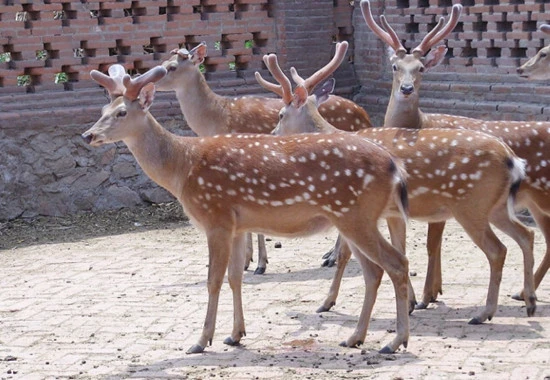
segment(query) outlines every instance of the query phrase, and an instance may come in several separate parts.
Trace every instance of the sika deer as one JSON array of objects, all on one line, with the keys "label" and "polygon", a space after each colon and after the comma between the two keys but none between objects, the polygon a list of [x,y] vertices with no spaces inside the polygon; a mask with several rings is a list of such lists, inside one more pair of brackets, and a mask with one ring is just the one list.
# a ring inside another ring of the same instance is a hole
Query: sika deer
[{"label": "sika deer", "polygon": [[[546,243],[546,252],[534,276],[536,290],[550,266],[550,153],[547,148],[550,144],[550,122],[487,121],[452,115],[423,113],[419,107],[419,89],[422,75],[426,70],[439,64],[446,52],[445,46],[433,47],[454,29],[462,8],[458,3],[453,6],[450,19],[444,27],[442,18],[434,29],[428,33],[411,54],[407,54],[396,33],[389,25],[383,16],[379,16],[382,27],[377,25],[373,18],[368,0],[362,0],[361,5],[364,18],[368,26],[378,37],[389,45],[395,52],[390,59],[393,71],[393,87],[385,118],[385,126],[401,128],[455,128],[481,131],[499,138],[511,147],[517,156],[526,160],[526,177],[519,189],[516,203],[518,207],[528,208],[544,236]],[[433,266],[437,268],[436,273],[440,273],[440,251],[444,223],[430,224],[428,235],[429,247],[436,247],[430,253],[430,260],[434,260]],[[441,276],[435,278],[428,298],[434,302],[437,297],[437,292],[441,293]],[[512,298],[529,302],[526,298],[535,296],[529,290],[525,289]],[[524,261],[524,266],[532,265]]]},{"label": "sika deer", "polygon": [[[125,143],[147,175],[174,195],[180,202],[192,222],[206,233],[209,248],[208,305],[203,332],[198,342],[189,349],[189,353],[200,353],[213,338],[220,290],[226,269],[233,295],[234,315],[233,332],[223,343],[236,346],[245,334],[241,289],[245,257],[243,248],[246,232],[260,232],[285,236],[307,235],[324,231],[332,226],[336,227],[361,264],[366,288],[364,302],[356,330],[343,344],[352,347],[361,344],[365,338],[377,288],[384,271],[388,273],[395,287],[397,314],[397,336],[381,352],[393,352],[408,342],[409,330],[407,296],[408,260],[384,239],[377,227],[378,220],[388,207],[404,212],[406,205],[405,175],[400,163],[378,145],[351,135],[311,135],[282,137],[254,134],[232,134],[209,137],[185,137],[173,135],[161,127],[148,111],[154,96],[154,84],[167,72],[161,65],[135,80],[126,75],[122,78],[125,93],[103,108],[101,117],[82,137],[93,146],[120,141]],[[95,71],[91,76],[106,88],[112,88],[114,79]],[[338,167],[347,171],[338,174]]]},{"label": "sika deer", "polygon": [[[524,162],[516,156],[508,146],[490,135],[475,131],[447,129],[420,129],[372,128],[353,133],[358,137],[368,138],[380,144],[406,163],[408,174],[410,217],[427,222],[443,222],[454,217],[486,255],[490,266],[490,280],[486,305],[482,313],[470,320],[470,324],[479,324],[493,317],[497,309],[498,295],[506,253],[506,248],[492,231],[489,223],[492,223],[515,240],[521,247],[527,265],[524,272],[524,286],[534,298],[533,267],[533,233],[514,218],[513,213],[514,198],[524,174]],[[341,132],[321,117],[317,110],[318,102],[327,97],[325,92],[309,97],[304,85],[310,82],[313,77],[304,80],[292,69],[292,76],[297,85],[293,93],[289,80],[281,70],[274,55],[264,56],[265,63],[280,86],[268,83],[257,74],[258,81],[265,87],[281,95],[286,104],[280,113],[280,121],[274,132],[279,135],[298,133],[336,133]],[[344,270],[351,255],[343,243],[336,273],[327,298],[318,311],[328,311],[335,303]],[[405,227],[403,221],[388,212],[386,216],[392,242],[401,252],[405,252]],[[527,304],[528,316],[534,313],[536,305],[534,301]],[[433,270],[429,268],[426,284],[431,285],[430,275]],[[409,299],[414,302],[414,294],[409,293]]]},{"label": "sika deer", "polygon": [[[191,50],[183,49],[173,49],[171,58],[162,63],[169,73],[157,83],[157,91],[175,91],[182,112],[190,128],[199,136],[208,136],[231,133],[270,133],[277,123],[278,112],[283,105],[280,99],[256,96],[232,97],[225,97],[215,94],[208,85],[204,76],[199,69],[199,65],[205,60],[207,53],[206,43],[202,42]],[[325,107],[319,111],[337,127],[349,131],[357,130],[372,126],[368,115],[365,110],[350,100],[337,96],[331,96]],[[263,235],[258,235],[259,246],[258,265],[255,274],[263,274],[266,268],[267,256]],[[247,268],[252,258],[252,246],[247,251]],[[344,115],[340,112],[341,109],[351,110]]]},{"label": "sika deer", "polygon": [[[550,45],[548,45],[539,50],[535,56],[530,59],[520,67],[516,70],[520,76],[530,80],[550,80]],[[539,29],[543,32],[550,35],[550,24],[542,24]]]}]

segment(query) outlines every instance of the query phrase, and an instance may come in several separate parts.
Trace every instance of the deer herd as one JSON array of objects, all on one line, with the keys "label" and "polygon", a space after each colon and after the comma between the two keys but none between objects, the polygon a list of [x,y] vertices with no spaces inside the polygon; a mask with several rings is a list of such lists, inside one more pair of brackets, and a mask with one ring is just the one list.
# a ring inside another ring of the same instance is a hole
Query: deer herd
[{"label": "deer herd", "polygon": [[[507,249],[491,228],[496,227],[518,244],[523,254],[523,287],[513,297],[525,303],[528,317],[536,313],[536,291],[550,265],[550,122],[489,121],[451,115],[423,113],[419,107],[419,89],[423,73],[441,62],[447,47],[438,44],[454,30],[463,6],[455,4],[446,23],[443,17],[409,54],[382,14],[377,24],[371,12],[369,0],[360,3],[366,25],[389,47],[393,84],[383,126],[374,128],[366,111],[352,101],[331,94],[335,84],[331,76],[345,58],[348,42],[337,43],[333,60],[304,80],[293,67],[289,77],[284,74],[274,53],[262,57],[276,84],[255,73],[261,86],[280,97],[222,97],[212,92],[199,68],[208,51],[205,42],[190,49],[174,49],[169,60],[132,79],[121,65],[112,65],[106,74],[93,70],[90,75],[111,96],[98,121],[81,136],[92,146],[124,141],[145,173],[177,198],[192,223],[206,234],[209,255],[207,312],[201,336],[187,353],[200,353],[213,341],[220,291],[226,272],[233,297],[233,330],[223,343],[237,346],[246,333],[241,292],[243,273],[252,259],[250,233],[258,233],[259,255],[257,273],[264,273],[268,261],[262,234],[293,237],[321,233],[333,227],[340,233],[328,260],[338,264],[330,290],[318,312],[328,311],[334,306],[345,267],[352,253],[361,266],[365,287],[364,300],[356,329],[341,345],[354,348],[364,342],[381,278],[386,271],[394,287],[396,307],[396,337],[379,351],[390,354],[409,343],[409,314],[435,301],[442,290],[441,245],[445,222],[453,217],[488,259],[490,270],[486,304],[469,322],[476,325],[492,319],[497,311],[499,291]],[[410,282],[405,248],[407,218],[428,222],[427,242],[428,266],[422,299],[418,301]],[[182,137],[166,131],[149,112],[156,91],[174,91],[187,124],[198,136]],[[550,45],[516,70],[521,77],[536,80],[550,79]],[[546,240],[546,252],[535,272],[534,231],[516,220],[515,210],[528,209]],[[379,219],[386,219],[391,241],[387,240],[379,230]],[[550,25],[542,25],[540,30],[550,35]]]}]

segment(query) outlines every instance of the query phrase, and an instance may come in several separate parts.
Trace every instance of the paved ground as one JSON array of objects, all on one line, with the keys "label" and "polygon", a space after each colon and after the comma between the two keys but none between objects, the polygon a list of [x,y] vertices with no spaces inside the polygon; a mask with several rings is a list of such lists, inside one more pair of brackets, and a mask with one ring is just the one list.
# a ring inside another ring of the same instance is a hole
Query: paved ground
[{"label": "paved ground", "polygon": [[[355,260],[350,263],[338,303],[331,313],[315,314],[328,288],[334,269],[320,268],[320,257],[333,243],[334,234],[305,239],[275,239],[269,243],[270,262],[265,276],[256,276],[247,271],[243,290],[247,333],[241,347],[227,347],[221,342],[231,331],[232,312],[230,290],[224,284],[214,343],[204,354],[188,355],[184,353],[199,337],[205,313],[207,261],[205,239],[192,226],[181,224],[166,224],[164,229],[144,229],[130,233],[23,247],[0,251],[0,379],[87,378],[207,379],[216,378],[253,379],[325,379],[348,378],[405,379],[550,379],[550,274],[543,282],[537,293],[539,300],[536,317],[527,318],[524,306],[508,297],[521,287],[521,258],[518,248],[504,239],[509,247],[497,314],[493,321],[480,326],[469,326],[467,321],[484,302],[488,280],[488,265],[483,255],[453,222],[449,225],[444,244],[444,292],[439,303],[411,315],[411,337],[408,349],[392,355],[380,355],[376,352],[394,336],[395,308],[393,290],[385,275],[366,342],[361,349],[346,349],[337,345],[354,330],[363,294],[363,283]],[[419,273],[412,279],[418,294],[422,290],[426,261],[424,247],[425,227],[412,222],[409,242],[411,270]],[[537,264],[544,248],[537,233]],[[273,248],[275,240],[282,242],[282,248]]]}]

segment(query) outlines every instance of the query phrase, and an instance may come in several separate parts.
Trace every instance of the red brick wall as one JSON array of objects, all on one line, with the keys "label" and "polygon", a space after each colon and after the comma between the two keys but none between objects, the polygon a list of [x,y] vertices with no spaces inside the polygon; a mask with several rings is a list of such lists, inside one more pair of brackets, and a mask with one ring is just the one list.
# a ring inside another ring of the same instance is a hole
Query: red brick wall
[{"label": "red brick wall", "polygon": [[[516,76],[516,68],[550,41],[537,29],[540,24],[550,22],[550,2],[539,0],[460,0],[464,7],[459,23],[447,41],[449,52],[444,64],[425,74],[421,91],[421,105],[424,111],[457,114],[488,119],[521,120],[550,120],[550,86],[545,83],[528,82]],[[385,47],[366,26],[357,5],[354,12],[356,51],[356,70],[363,86],[361,94],[355,99],[364,105],[378,122],[382,121],[391,88],[391,76]],[[416,46],[441,16],[447,16],[453,3],[460,2],[455,0],[371,0],[375,19],[383,12],[408,49]]]},{"label": "red brick wall", "polygon": [[[267,53],[277,53],[284,69],[294,65],[304,76],[332,57],[331,42],[345,38],[352,42],[352,7],[348,1],[201,0],[45,0],[5,0],[0,8],[0,220],[39,214],[58,215],[80,211],[132,206],[145,202],[167,201],[172,198],[145,177],[123,144],[91,149],[81,142],[79,135],[98,119],[102,107],[107,101],[102,89],[89,79],[90,69],[105,70],[113,63],[122,63],[130,73],[142,73],[169,56],[171,50],[183,45],[207,41],[206,78],[217,93],[229,95],[264,92],[254,80],[254,71],[263,69],[262,56]],[[151,113],[175,133],[184,133],[185,126],[175,95],[170,93],[158,93]],[[339,92],[349,94],[353,89],[352,66],[347,62],[339,73]],[[56,84],[55,79],[61,73],[65,74],[69,82]]]}]

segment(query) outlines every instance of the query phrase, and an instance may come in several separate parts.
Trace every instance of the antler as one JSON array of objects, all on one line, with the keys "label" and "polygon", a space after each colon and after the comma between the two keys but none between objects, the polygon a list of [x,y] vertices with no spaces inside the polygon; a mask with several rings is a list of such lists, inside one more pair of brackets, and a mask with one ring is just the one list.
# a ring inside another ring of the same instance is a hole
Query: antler
[{"label": "antler", "polygon": [[548,34],[550,34],[550,24],[544,24],[540,26],[540,30],[545,33]]},{"label": "antler", "polygon": [[259,72],[255,72],[255,77],[259,84],[266,89],[275,93],[282,97],[283,102],[287,105],[290,104],[293,98],[292,91],[292,87],[289,79],[283,72],[280,67],[278,63],[277,57],[275,54],[263,55],[264,63],[274,78],[280,84],[278,85],[269,82],[264,79]]},{"label": "antler", "polygon": [[159,65],[151,69],[145,73],[135,78],[132,78],[127,74],[122,78],[123,84],[125,88],[124,92],[124,96],[129,100],[133,100],[137,99],[142,88],[149,83],[155,82],[163,78],[167,74],[167,70],[163,67]]},{"label": "antler", "polygon": [[122,78],[126,75],[126,69],[121,64],[115,64],[110,66],[108,70],[108,75],[106,75],[101,72],[93,69],[90,73],[91,78],[99,84],[106,89],[109,94],[111,101],[118,97],[123,95],[125,90],[124,86],[122,82]]},{"label": "antler", "polygon": [[455,4],[452,8],[451,15],[448,21],[444,27],[444,19],[445,18],[441,17],[437,24],[424,38],[421,42],[411,53],[418,53],[422,56],[426,54],[430,48],[449,35],[456,26],[460,15],[462,10],[462,4]]},{"label": "antler", "polygon": [[298,86],[302,86],[306,89],[308,93],[311,93],[314,88],[320,83],[324,82],[340,65],[344,59],[348,48],[348,44],[347,40],[336,44],[336,49],[335,54],[331,61],[308,78],[304,80],[303,78],[299,76],[295,68],[293,66],[291,69],[291,75],[294,81]]},{"label": "antler", "polygon": [[383,27],[378,26],[374,19],[371,11],[370,4],[369,0],[362,0],[360,4],[364,20],[369,28],[384,42],[394,49],[395,52],[401,51],[405,52],[406,50],[401,43],[396,33],[387,22],[384,15],[380,15],[380,21]]}]

